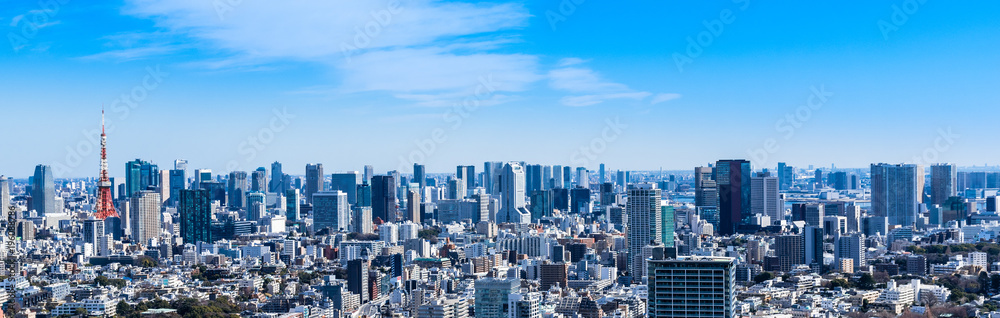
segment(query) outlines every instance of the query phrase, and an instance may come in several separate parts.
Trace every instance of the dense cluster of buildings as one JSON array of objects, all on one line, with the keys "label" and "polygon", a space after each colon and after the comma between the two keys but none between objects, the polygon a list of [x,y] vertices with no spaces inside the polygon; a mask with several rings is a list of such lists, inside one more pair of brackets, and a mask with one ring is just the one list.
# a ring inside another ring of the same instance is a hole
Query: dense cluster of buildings
[{"label": "dense cluster of buildings", "polygon": [[[955,287],[939,283],[940,277],[987,277],[1000,271],[999,249],[989,252],[983,244],[995,242],[1000,225],[997,204],[1000,172],[961,171],[954,165],[914,165],[873,164],[869,169],[796,168],[780,163],[776,169],[754,169],[747,160],[723,160],[688,171],[629,171],[511,162],[487,162],[482,166],[457,166],[455,173],[429,173],[418,163],[409,172],[393,171],[377,174],[371,165],[360,171],[325,173],[323,164],[308,164],[302,176],[287,175],[279,162],[250,172],[236,171],[218,174],[206,169],[189,169],[187,160],[176,160],[170,170],[139,158],[125,164],[124,178],[54,179],[50,166],[38,165],[29,179],[0,178],[0,204],[9,209],[2,251],[6,264],[0,299],[7,313],[24,316],[92,315],[114,316],[122,303],[130,307],[145,301],[193,298],[203,302],[228,296],[246,316],[267,317],[615,317],[831,317],[856,312],[924,312],[950,302],[976,315],[1000,286],[981,287],[983,295],[955,301]],[[960,253],[939,246],[976,246]]]}]

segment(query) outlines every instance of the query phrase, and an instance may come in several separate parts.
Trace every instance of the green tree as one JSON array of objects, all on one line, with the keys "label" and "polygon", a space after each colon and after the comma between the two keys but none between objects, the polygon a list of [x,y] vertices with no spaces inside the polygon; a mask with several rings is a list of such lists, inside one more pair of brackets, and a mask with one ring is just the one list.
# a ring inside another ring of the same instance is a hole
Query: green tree
[{"label": "green tree", "polygon": [[859,280],[858,285],[859,288],[866,290],[871,290],[875,288],[876,281],[875,280],[873,276],[869,273],[864,273]]},{"label": "green tree", "polygon": [[116,307],[116,315],[124,317],[130,315],[132,311],[132,307],[128,305],[125,301],[119,301]]},{"label": "green tree", "polygon": [[844,288],[850,288],[851,286],[850,282],[845,279],[841,278],[839,278],[831,280],[830,287],[833,288],[839,287]]},{"label": "green tree", "polygon": [[763,282],[774,278],[773,274],[769,272],[761,272],[761,273],[757,275],[753,278],[754,282],[759,284]]}]

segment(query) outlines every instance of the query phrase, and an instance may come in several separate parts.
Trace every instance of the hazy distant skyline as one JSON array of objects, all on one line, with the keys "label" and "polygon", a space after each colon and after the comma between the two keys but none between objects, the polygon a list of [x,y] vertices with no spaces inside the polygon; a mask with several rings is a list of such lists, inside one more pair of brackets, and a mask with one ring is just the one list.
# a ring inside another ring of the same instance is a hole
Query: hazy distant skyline
[{"label": "hazy distant skyline", "polygon": [[[637,170],[685,170],[721,159],[744,158],[765,169],[783,161],[798,167],[866,167],[871,163],[917,163],[952,162],[962,166],[995,164],[1000,151],[989,146],[993,130],[987,119],[999,116],[1000,31],[994,22],[1000,3],[909,2],[817,3],[739,1],[712,3],[622,3],[591,1],[511,2],[364,1],[243,2],[230,8],[225,1],[183,0],[131,0],[95,3],[73,2],[45,9],[36,2],[5,2],[0,11],[0,25],[7,26],[6,43],[0,43],[0,96],[6,133],[0,140],[0,175],[28,177],[37,163],[65,167],[56,177],[97,177],[99,166],[98,144],[92,139],[100,124],[100,107],[105,104],[109,124],[109,173],[120,178],[126,161],[141,158],[170,170],[174,159],[188,159],[190,169],[250,171],[279,160],[288,174],[302,174],[306,163],[323,163],[326,171],[357,170],[370,163],[378,173],[401,168],[409,173],[412,157],[427,165],[428,172],[453,172],[457,164],[482,166],[483,161],[522,161],[536,163]],[[465,102],[481,105],[464,114],[455,105]],[[255,142],[250,138],[272,136],[270,142]]]}]

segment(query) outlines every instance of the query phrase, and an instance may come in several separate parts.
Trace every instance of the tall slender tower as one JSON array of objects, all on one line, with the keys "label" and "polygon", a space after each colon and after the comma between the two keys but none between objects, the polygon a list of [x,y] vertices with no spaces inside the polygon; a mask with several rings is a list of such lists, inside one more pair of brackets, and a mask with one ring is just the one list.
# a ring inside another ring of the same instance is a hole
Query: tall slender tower
[{"label": "tall slender tower", "polygon": [[106,153],[106,135],[104,129],[104,111],[102,107],[102,123],[101,146],[101,173],[98,185],[97,202],[94,214],[96,218],[102,220],[108,217],[117,217],[119,216],[112,202],[111,185],[108,175],[108,167]]}]

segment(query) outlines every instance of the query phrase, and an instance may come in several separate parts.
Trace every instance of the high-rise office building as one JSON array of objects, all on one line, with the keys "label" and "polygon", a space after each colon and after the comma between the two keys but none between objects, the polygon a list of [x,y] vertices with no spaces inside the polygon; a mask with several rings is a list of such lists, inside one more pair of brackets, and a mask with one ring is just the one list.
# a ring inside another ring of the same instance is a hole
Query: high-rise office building
[{"label": "high-rise office building", "polygon": [[180,218],[180,234],[186,244],[195,244],[199,242],[214,243],[211,230],[212,214],[211,194],[209,190],[198,189],[192,190],[181,190],[178,205],[178,211]]},{"label": "high-rise office building", "polygon": [[602,163],[599,165],[598,180],[598,184],[604,184],[606,181],[606,177],[605,173],[606,173],[605,169],[605,165],[606,164]]},{"label": "high-rise office building", "polygon": [[570,189],[570,213],[583,215],[587,214],[591,212],[591,200],[590,189],[588,188],[577,187],[577,188]]},{"label": "high-rise office building", "polygon": [[228,184],[228,208],[231,210],[238,210],[247,208],[245,200],[249,187],[247,179],[247,173],[244,171],[234,171],[229,173]]},{"label": "high-rise office building", "polygon": [[808,226],[803,229],[802,237],[803,251],[803,263],[808,265],[815,271],[819,273],[824,272],[823,268],[824,262],[823,258],[824,250],[824,233],[823,228],[814,226]]},{"label": "high-rise office building", "polygon": [[304,187],[304,195],[307,203],[312,203],[312,195],[321,191],[325,191],[324,184],[325,178],[323,174],[323,168],[322,164],[307,164],[306,169],[306,183]]},{"label": "high-rise office building", "polygon": [[520,279],[514,278],[499,279],[495,278],[483,278],[475,281],[475,317],[480,318],[508,318],[510,314],[509,299],[509,295],[520,289]]},{"label": "high-rise office building", "polygon": [[174,169],[172,170],[181,170],[186,171],[188,168],[188,160],[182,159],[176,159],[174,162]]},{"label": "high-rise office building", "polygon": [[[849,236],[843,236],[837,237],[835,244],[835,256],[838,267],[843,264],[842,260],[847,259],[852,259],[852,269],[856,269],[866,265],[866,242],[865,235],[861,233],[856,233]],[[844,268],[840,267],[838,270],[844,271]]]},{"label": "high-rise office building", "polygon": [[150,189],[159,186],[159,170],[157,165],[137,159],[126,163],[126,184],[127,196],[131,196],[131,194],[136,192]]},{"label": "high-rise office building", "polygon": [[411,182],[418,184],[419,188],[422,189],[426,186],[427,179],[425,167],[424,165],[414,163],[413,168],[413,181]]},{"label": "high-rise office building", "polygon": [[771,221],[784,220],[784,203],[781,197],[779,189],[779,182],[778,178],[767,175],[757,176],[751,178],[751,213],[754,215],[765,215],[770,217]]},{"label": "high-rise office building", "polygon": [[590,178],[589,171],[584,167],[578,167],[576,170],[576,178],[577,182],[576,183],[577,187],[589,188],[589,184]]},{"label": "high-rise office building", "polygon": [[662,204],[660,208],[661,216],[660,215],[661,223],[661,236],[662,234],[661,243],[667,248],[676,248],[675,240],[676,224],[674,207],[664,204]]},{"label": "high-rise office building", "polygon": [[803,216],[805,221],[807,225],[823,228],[823,222],[826,215],[825,206],[824,204],[804,204],[804,212]]},{"label": "high-rise office building", "polygon": [[363,184],[370,184],[371,180],[371,179],[374,175],[374,169],[372,165],[365,165],[363,170],[362,183]]},{"label": "high-rise office building", "polygon": [[530,212],[526,209],[525,176],[524,169],[519,163],[513,162],[508,162],[503,167],[503,172],[500,179],[501,197],[501,210],[497,213],[498,223],[530,223]]},{"label": "high-rise office building", "polygon": [[456,171],[456,177],[461,180],[465,181],[465,188],[470,190],[476,188],[476,177],[475,166],[469,165],[467,166],[457,166]]},{"label": "high-rise office building", "polygon": [[694,179],[695,197],[695,207],[718,207],[718,189],[715,181],[714,168],[710,167],[695,167]]},{"label": "high-rise office building", "polygon": [[563,169],[563,183],[566,188],[567,188],[571,187],[573,175],[572,174],[572,168],[569,166],[564,166]]},{"label": "high-rise office building", "polygon": [[370,183],[372,179],[369,179],[368,183],[364,183],[357,186],[356,195],[356,206],[363,206],[372,207],[372,188]]},{"label": "high-rise office building", "polygon": [[262,192],[249,192],[246,196],[246,221],[258,221],[265,215],[266,211],[266,195]]},{"label": "high-rise office building", "polygon": [[498,195],[500,191],[499,182],[499,177],[502,172],[503,168],[502,163],[498,162],[484,162],[483,185],[486,190],[487,194],[494,195]]},{"label": "high-rise office building", "polygon": [[783,272],[790,272],[796,265],[805,264],[804,255],[805,248],[802,235],[783,235],[775,237],[775,248],[779,261],[779,270]]},{"label": "high-rise office building", "polygon": [[104,221],[93,217],[83,220],[83,242],[92,244],[96,247],[100,244],[102,239],[106,233]]},{"label": "high-rise office building", "polygon": [[301,195],[298,189],[291,188],[285,191],[285,201],[286,216],[287,220],[292,222],[296,222],[300,221],[301,215],[300,205],[301,199]]},{"label": "high-rise office building", "polygon": [[265,167],[260,167],[251,173],[250,191],[255,192],[266,192],[270,189],[267,188],[267,172]]},{"label": "high-rise office building", "polygon": [[631,185],[628,190],[628,199],[626,203],[626,212],[628,216],[629,226],[628,240],[629,246],[628,269],[634,281],[640,281],[646,263],[642,255],[642,249],[648,245],[657,245],[662,244],[662,216],[660,199],[662,191],[650,182]]},{"label": "high-rise office building", "polygon": [[779,162],[777,172],[779,180],[779,189],[783,191],[788,190],[791,188],[794,182],[794,167],[788,166],[783,162]]},{"label": "high-rise office building", "polygon": [[510,318],[541,318],[542,316],[540,307],[542,298],[540,293],[514,293],[509,296],[509,302]]},{"label": "high-rise office building", "polygon": [[283,172],[281,163],[275,161],[271,166],[271,176],[270,181],[268,185],[268,192],[273,193],[284,193],[289,187],[287,181]]},{"label": "high-rise office building", "polygon": [[547,217],[552,215],[554,207],[550,190],[537,190],[531,194],[530,207],[532,223],[544,217]]},{"label": "high-rise office building", "polygon": [[361,178],[361,174],[357,171],[350,171],[348,172],[343,172],[335,173],[331,175],[330,191],[342,191],[346,193],[348,197],[348,202],[353,205],[357,204],[358,195],[357,197],[358,180]]},{"label": "high-rise office building", "polygon": [[186,189],[187,179],[186,170],[174,169],[169,171],[169,185],[170,197],[168,205],[172,206],[176,206],[179,199],[180,194],[180,190]]},{"label": "high-rise office building", "polygon": [[720,317],[731,318],[736,317],[735,304],[736,272],[734,259],[722,257],[683,257],[676,260],[649,260],[649,271],[647,309],[647,317],[653,318],[706,317]]},{"label": "high-rise office building", "polygon": [[421,224],[421,197],[419,189],[412,189],[407,191],[407,213],[406,220],[410,221],[416,224]]},{"label": "high-rise office building", "polygon": [[148,244],[149,239],[155,238],[159,237],[161,225],[161,217],[160,213],[162,201],[159,192],[145,190],[134,193],[131,197],[129,207],[131,214],[130,218],[131,224],[131,231],[132,241],[143,245]]},{"label": "high-rise office building", "polygon": [[55,192],[55,186],[53,177],[51,167],[46,165],[36,165],[32,180],[32,208],[37,211],[39,216],[45,216],[46,213],[56,213]]},{"label": "high-rise office building", "polygon": [[201,182],[205,182],[212,181],[212,169],[195,169],[193,181],[191,188],[194,189],[201,189]]},{"label": "high-rise office building", "polygon": [[5,176],[0,175],[0,212],[7,211],[11,203],[10,195],[11,191],[11,183],[9,178]]},{"label": "high-rise office building", "polygon": [[567,288],[569,272],[569,263],[559,262],[561,263],[543,264],[539,265],[539,290],[543,291],[547,291],[552,287]]},{"label": "high-rise office building", "polygon": [[542,189],[544,190],[548,190],[552,188],[553,187],[552,182],[552,166],[547,165],[543,165],[542,168]]},{"label": "high-rise office building", "polygon": [[942,205],[950,197],[957,195],[957,168],[955,164],[936,164],[931,166],[931,200],[930,204],[935,204]]},{"label": "high-rise office building", "polygon": [[372,219],[372,208],[369,206],[358,206],[354,208],[352,222],[353,226],[351,230],[354,232],[365,234],[369,234],[374,233],[374,225]]},{"label": "high-rise office building", "polygon": [[341,191],[325,191],[314,194],[313,207],[313,217],[314,215],[313,228],[315,232],[325,228],[331,228],[330,232],[347,231],[350,224],[350,218],[351,212],[346,192]]},{"label": "high-rise office building", "polygon": [[530,194],[537,190],[541,190],[543,186],[542,173],[542,165],[526,165],[525,168],[525,192]]},{"label": "high-rise office building", "polygon": [[380,176],[377,175],[372,178],[371,191],[371,196],[372,218],[381,220],[387,222],[393,222],[397,220],[397,213],[396,190],[394,177],[390,175]]},{"label": "high-rise office building", "polygon": [[552,171],[552,177],[551,184],[552,182],[551,188],[565,188],[565,185],[563,177],[563,170],[561,165],[554,165]]},{"label": "high-rise office building", "polygon": [[369,278],[369,264],[368,260],[359,258],[347,262],[348,290],[352,293],[360,295],[361,303],[365,303],[370,300],[368,276]]},{"label": "high-rise office building", "polygon": [[737,228],[744,223],[744,218],[751,217],[751,171],[750,162],[745,160],[720,160],[716,162],[715,173],[715,180],[718,188],[719,200],[720,227],[717,233],[721,235],[732,235],[737,233]]},{"label": "high-rise office building", "polygon": [[923,178],[922,170],[918,165],[908,164],[891,165],[882,163],[882,164],[871,164],[871,207],[874,215],[888,217],[889,225],[900,225],[904,226],[913,225],[916,219],[921,191],[919,180]]},{"label": "high-rise office building", "polygon": [[455,178],[457,179],[449,179],[447,183],[447,199],[458,200],[464,199],[466,195],[466,183],[464,180]]}]

